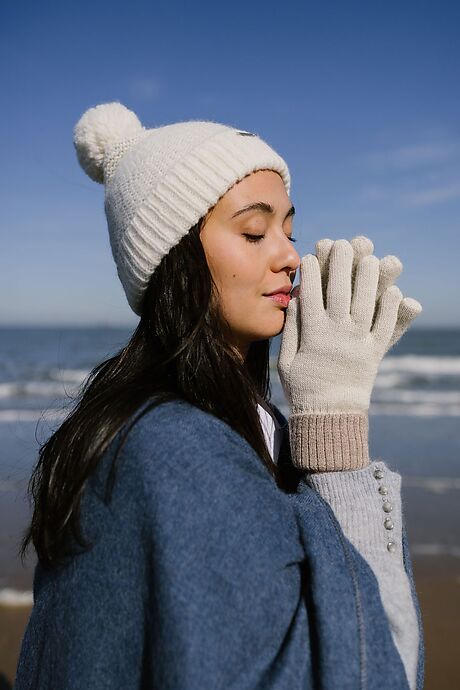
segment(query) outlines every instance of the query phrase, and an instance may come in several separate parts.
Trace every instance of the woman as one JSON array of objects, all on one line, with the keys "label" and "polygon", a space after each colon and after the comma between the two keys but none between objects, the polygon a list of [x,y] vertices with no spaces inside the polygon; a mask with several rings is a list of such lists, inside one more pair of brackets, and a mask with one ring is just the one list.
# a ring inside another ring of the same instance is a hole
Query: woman
[{"label": "woman", "polygon": [[[184,122],[151,129],[143,128],[134,114],[117,102],[88,109],[76,126],[74,139],[79,161],[91,178],[105,184],[105,206],[114,261],[129,303],[141,320],[126,348],[93,370],[71,414],[41,449],[31,483],[35,511],[22,548],[33,543],[39,558],[34,581],[34,605],[19,659],[15,688],[150,688],[173,689],[422,688],[424,656],[421,620],[401,507],[400,475],[368,455],[368,406],[379,362],[421,309],[417,301],[404,298],[393,282],[403,267],[394,256],[378,261],[367,238],[317,242],[317,255],[299,256],[293,246],[289,171],[283,159],[255,134],[212,122]],[[292,412],[288,421],[270,401],[268,342],[284,329],[277,369]],[[302,282],[288,298],[298,267]]]}]

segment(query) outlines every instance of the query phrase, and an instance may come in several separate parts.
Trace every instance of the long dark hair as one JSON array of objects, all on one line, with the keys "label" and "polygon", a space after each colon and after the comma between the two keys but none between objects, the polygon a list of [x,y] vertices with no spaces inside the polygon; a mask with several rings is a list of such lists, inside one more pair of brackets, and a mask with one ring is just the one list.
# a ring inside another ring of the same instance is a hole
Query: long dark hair
[{"label": "long dark hair", "polygon": [[[219,308],[215,286],[200,239],[203,217],[163,259],[152,275],[144,297],[140,321],[127,345],[112,357],[100,363],[92,370],[77,396],[72,410],[65,420],[40,448],[38,460],[29,483],[29,495],[34,507],[32,518],[23,538],[20,551],[23,559],[32,541],[41,564],[48,568],[62,561],[68,553],[68,544],[75,540],[85,548],[89,547],[80,530],[80,502],[85,483],[111,442],[126,422],[131,421],[123,431],[125,437],[134,422],[148,410],[168,400],[182,399],[214,415],[226,422],[252,446],[276,482],[280,483],[280,474],[267,449],[257,410],[257,396],[271,401],[269,366],[270,339],[253,342],[244,361],[235,348],[226,342],[224,334],[228,325]],[[134,414],[142,406],[140,415]]]}]

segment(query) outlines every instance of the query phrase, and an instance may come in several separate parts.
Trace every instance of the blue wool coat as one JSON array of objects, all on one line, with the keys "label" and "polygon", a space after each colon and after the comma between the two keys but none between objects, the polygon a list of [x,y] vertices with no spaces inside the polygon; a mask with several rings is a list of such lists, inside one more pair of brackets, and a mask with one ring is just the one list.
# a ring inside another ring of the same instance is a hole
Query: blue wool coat
[{"label": "blue wool coat", "polygon": [[[293,491],[279,489],[250,445],[223,421],[185,402],[174,400],[149,411],[132,427],[120,456],[111,503],[103,500],[114,444],[109,448],[88,484],[82,503],[82,523],[85,534],[93,541],[93,549],[74,556],[57,570],[47,571],[37,566],[34,584],[34,607],[23,641],[15,685],[16,690],[85,690],[153,688],[163,690],[317,690],[406,690],[408,686],[403,664],[393,641],[374,573],[344,534],[331,508],[290,464],[288,431],[286,427],[279,461],[293,481]],[[416,595],[406,533],[403,529],[403,554],[421,630],[417,690],[423,687],[424,654],[421,615]],[[287,422],[278,409],[277,419]]]}]

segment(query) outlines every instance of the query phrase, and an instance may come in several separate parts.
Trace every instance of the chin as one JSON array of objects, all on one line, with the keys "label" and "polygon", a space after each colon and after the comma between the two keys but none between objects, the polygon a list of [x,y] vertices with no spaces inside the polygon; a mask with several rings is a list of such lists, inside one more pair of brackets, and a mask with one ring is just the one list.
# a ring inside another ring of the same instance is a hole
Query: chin
[{"label": "chin", "polygon": [[277,335],[283,331],[285,324],[285,320],[286,309],[280,309],[278,314],[278,318],[273,320],[270,330],[270,335],[266,337],[273,337]]},{"label": "chin", "polygon": [[274,325],[265,329],[264,333],[259,334],[257,339],[259,340],[272,338],[278,335],[283,331],[284,327],[285,320],[283,319],[278,325]]},{"label": "chin", "polygon": [[[278,335],[283,331],[285,322],[285,309],[278,309],[276,314],[271,314],[268,319],[266,314],[261,315],[251,314],[251,325],[257,324],[258,328],[257,332],[249,329],[245,329],[243,338],[248,342],[252,342],[270,339]],[[242,335],[243,331],[239,330],[240,334]]]}]

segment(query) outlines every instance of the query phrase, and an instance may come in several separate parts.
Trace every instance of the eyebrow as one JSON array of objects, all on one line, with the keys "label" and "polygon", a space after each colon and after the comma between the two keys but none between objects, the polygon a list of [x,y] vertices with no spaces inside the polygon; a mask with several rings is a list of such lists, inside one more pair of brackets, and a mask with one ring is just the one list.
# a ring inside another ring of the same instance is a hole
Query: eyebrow
[{"label": "eyebrow", "polygon": [[[261,202],[256,202],[245,207],[244,207],[231,216],[232,219],[244,213],[254,210],[258,210],[269,214],[273,214],[274,210],[273,206],[265,202],[259,201]],[[286,215],[284,221],[290,216],[294,216],[295,212],[295,207],[292,205]]]}]

